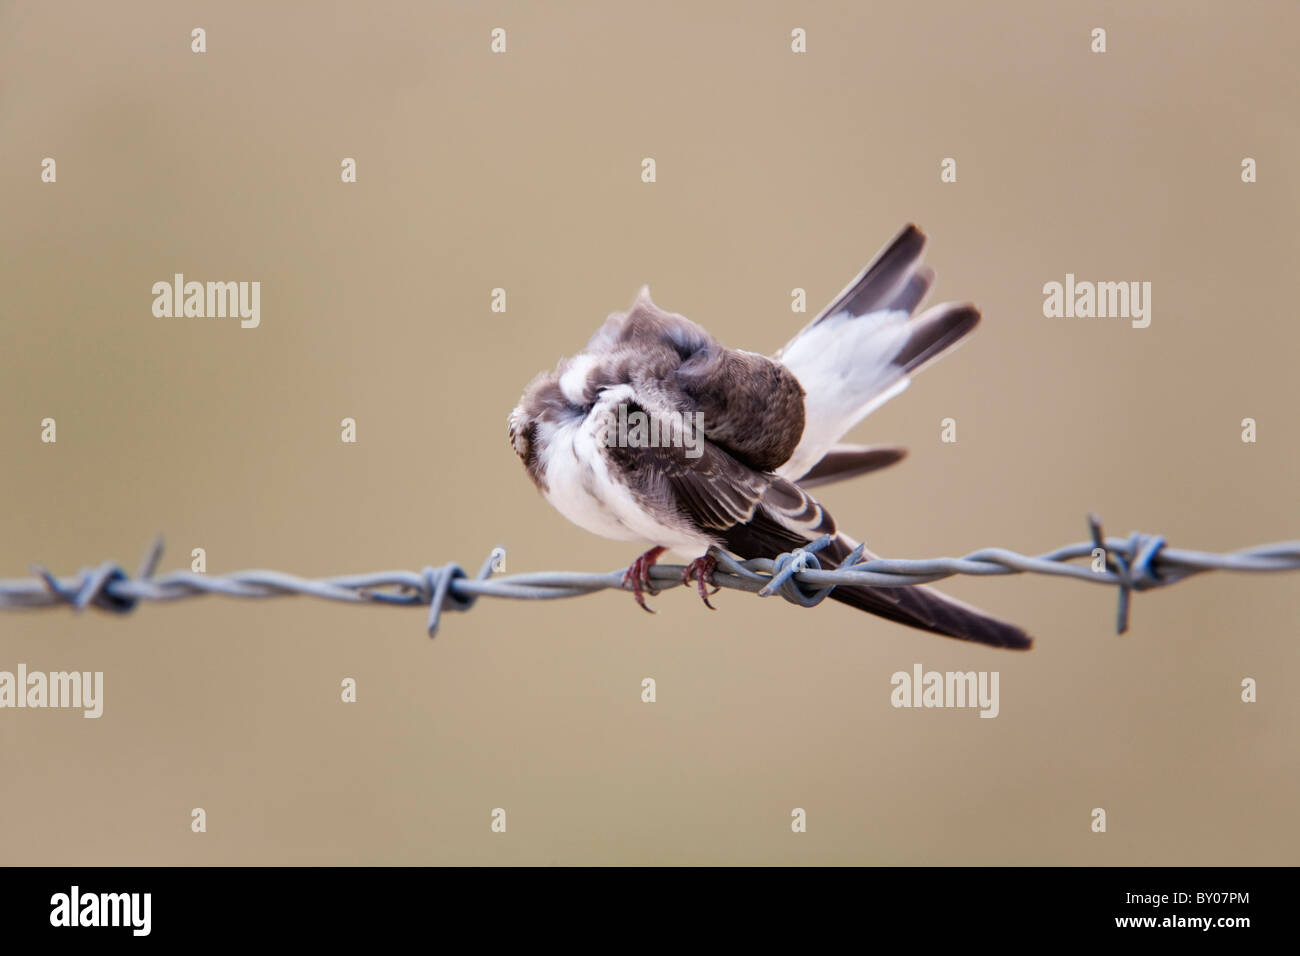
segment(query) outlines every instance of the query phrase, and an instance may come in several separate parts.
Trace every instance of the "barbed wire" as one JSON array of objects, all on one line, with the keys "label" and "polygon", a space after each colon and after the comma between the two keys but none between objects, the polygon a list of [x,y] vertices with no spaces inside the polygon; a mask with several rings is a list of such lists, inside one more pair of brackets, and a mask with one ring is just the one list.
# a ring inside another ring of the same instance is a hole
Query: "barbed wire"
[{"label": "barbed wire", "polygon": [[[718,563],[711,580],[716,587],[781,597],[804,608],[818,605],[838,585],[901,587],[925,584],[959,575],[990,576],[1026,573],[1068,577],[1119,588],[1117,634],[1127,631],[1132,592],[1160,588],[1208,571],[1279,572],[1300,570],[1300,541],[1279,542],[1222,554],[1169,548],[1162,536],[1134,533],[1128,538],[1105,538],[1099,518],[1089,515],[1091,539],[1032,557],[1001,548],[985,548],[962,557],[921,560],[879,559],[862,561],[862,545],[835,568],[823,568],[816,555],[830,543],[828,536],[774,559],[738,560],[716,549],[711,553]],[[495,547],[474,578],[456,563],[414,571],[391,571],[308,579],[273,570],[247,570],[219,576],[185,570],[154,576],[163,548],[161,537],[151,546],[134,578],[111,561],[60,579],[38,564],[34,578],[0,580],[0,611],[68,605],[79,611],[89,607],[120,613],[130,612],[142,601],[169,601],[214,594],[240,598],[264,598],[298,595],[343,602],[428,607],[427,632],[435,637],[444,611],[469,611],[480,597],[545,600],[575,597],[610,589],[628,589],[625,569],[608,573],[538,572],[491,578],[504,566],[505,548]],[[648,570],[652,591],[682,584],[684,565],[655,565]],[[1087,558],[1087,566],[1071,562]]]}]

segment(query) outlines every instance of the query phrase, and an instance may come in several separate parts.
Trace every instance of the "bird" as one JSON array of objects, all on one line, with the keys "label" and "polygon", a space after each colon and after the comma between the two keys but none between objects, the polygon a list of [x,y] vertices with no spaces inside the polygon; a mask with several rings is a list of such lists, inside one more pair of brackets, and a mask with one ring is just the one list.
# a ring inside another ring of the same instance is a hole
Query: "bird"
[{"label": "bird", "polygon": [[[595,535],[649,547],[626,570],[623,584],[646,611],[645,592],[655,593],[648,571],[666,550],[698,555],[681,573],[707,603],[718,549],[745,559],[774,558],[830,536],[818,557],[823,566],[836,566],[859,548],[808,489],[892,466],[906,455],[901,447],[841,443],[857,422],[908,387],[911,376],[959,343],[980,323],[980,312],[970,303],[941,303],[916,314],[936,275],[921,259],[927,237],[908,223],[811,322],[772,356],[724,346],[698,323],[657,307],[644,285],[628,310],[610,314],[581,351],[530,382],[507,420],[510,443],[543,497],[567,519]],[[1033,639],[1023,630],[925,585],[894,587],[839,585],[828,597],[891,621],[944,636],[999,648],[1029,649]]]}]

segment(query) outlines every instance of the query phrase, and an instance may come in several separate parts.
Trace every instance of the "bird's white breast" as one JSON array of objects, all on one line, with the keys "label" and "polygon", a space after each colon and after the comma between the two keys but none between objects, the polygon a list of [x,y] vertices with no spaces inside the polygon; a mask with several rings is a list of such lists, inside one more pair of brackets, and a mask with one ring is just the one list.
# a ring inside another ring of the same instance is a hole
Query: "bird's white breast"
[{"label": "bird's white breast", "polygon": [[545,497],[564,517],[588,531],[615,540],[636,541],[678,549],[686,553],[703,553],[710,543],[708,539],[682,526],[680,522],[667,523],[646,510],[623,481],[613,474],[604,447],[603,423],[610,409],[632,398],[630,387],[623,386],[603,392],[600,401],[586,417],[558,423],[541,423],[540,461],[546,484]]}]

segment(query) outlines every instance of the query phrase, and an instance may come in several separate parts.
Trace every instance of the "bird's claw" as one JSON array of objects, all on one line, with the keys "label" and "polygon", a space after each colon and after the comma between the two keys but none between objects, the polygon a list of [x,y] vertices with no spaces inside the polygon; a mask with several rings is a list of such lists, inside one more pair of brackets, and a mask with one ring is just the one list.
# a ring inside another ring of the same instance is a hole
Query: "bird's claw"
[{"label": "bird's claw", "polygon": [[[717,561],[709,552],[693,561],[683,569],[682,578],[683,585],[689,586],[694,577],[698,592],[703,602],[709,609],[717,610],[707,599],[710,593],[716,594],[721,588],[714,584],[712,576],[717,566]],[[706,591],[706,585],[714,587],[711,592]]]},{"label": "bird's claw", "polygon": [[628,568],[623,576],[622,585],[624,589],[630,588],[633,592],[637,604],[644,610],[652,614],[656,612],[646,604],[643,593],[658,594],[658,589],[650,582],[649,571],[667,548],[657,547],[649,550],[637,558]]}]

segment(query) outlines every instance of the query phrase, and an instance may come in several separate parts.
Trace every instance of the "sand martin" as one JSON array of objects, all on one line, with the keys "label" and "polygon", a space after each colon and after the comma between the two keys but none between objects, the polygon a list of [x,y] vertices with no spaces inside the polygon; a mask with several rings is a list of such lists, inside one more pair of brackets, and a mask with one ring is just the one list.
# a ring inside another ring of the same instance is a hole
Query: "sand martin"
[{"label": "sand martin", "polygon": [[[902,391],[916,371],[959,342],[980,320],[973,305],[945,303],[913,315],[934,280],[934,271],[920,263],[925,236],[910,224],[806,327],[772,357],[725,347],[692,320],[656,307],[644,286],[629,310],[611,314],[580,353],[535,378],[508,419],[510,440],[536,486],[560,513],[589,532],[650,547],[629,569],[626,583],[643,607],[649,569],[667,548],[699,556],[687,566],[682,583],[695,582],[707,604],[705,585],[716,566],[709,548],[723,549],[742,559],[773,558],[831,534],[833,543],[818,555],[825,567],[841,562],[857,546],[806,489],[879,469],[903,458],[903,449],[840,444],[840,439],[867,414]],[[897,622],[947,636],[1005,648],[1028,649],[1032,640],[1025,632],[928,587],[839,586],[830,598]]]}]

